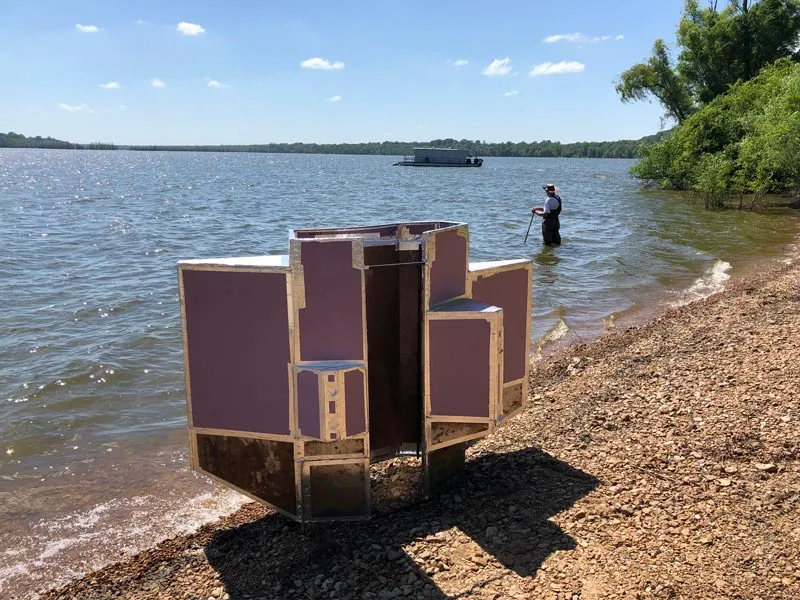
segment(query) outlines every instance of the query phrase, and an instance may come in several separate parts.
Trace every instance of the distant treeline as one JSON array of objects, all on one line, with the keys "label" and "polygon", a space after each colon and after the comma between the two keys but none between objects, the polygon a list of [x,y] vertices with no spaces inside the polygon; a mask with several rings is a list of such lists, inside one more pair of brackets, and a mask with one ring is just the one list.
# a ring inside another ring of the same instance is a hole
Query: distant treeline
[{"label": "distant treeline", "polygon": [[667,132],[660,133],[637,140],[625,140],[602,142],[581,142],[564,144],[547,140],[539,142],[519,142],[489,143],[478,140],[435,139],[425,142],[401,142],[393,141],[343,144],[279,143],[248,145],[235,145],[127,146],[108,144],[73,144],[51,138],[26,138],[18,133],[0,134],[0,147],[56,148],[73,149],[95,149],[147,151],[240,152],[321,154],[374,155],[400,156],[412,154],[415,147],[438,147],[464,149],[485,157],[567,157],[590,158],[638,158],[641,144],[660,140]]},{"label": "distant treeline", "polygon": [[56,149],[95,149],[112,150],[118,148],[112,144],[104,143],[80,144],[76,144],[50,137],[44,138],[40,136],[32,137],[27,137],[21,134],[10,132],[6,134],[0,133],[0,148],[33,148]]},{"label": "distant treeline", "polygon": [[625,140],[602,142],[583,142],[564,144],[547,140],[539,142],[519,142],[489,143],[477,140],[436,139],[424,142],[403,142],[393,141],[339,144],[291,143],[278,143],[251,145],[181,146],[119,146],[124,149],[143,151],[195,151],[218,152],[246,152],[324,154],[383,155],[399,156],[413,154],[413,148],[426,146],[461,149],[470,151],[484,157],[570,157],[593,158],[635,158],[639,156],[639,147],[644,142],[651,142],[661,138],[663,133],[638,140]]}]

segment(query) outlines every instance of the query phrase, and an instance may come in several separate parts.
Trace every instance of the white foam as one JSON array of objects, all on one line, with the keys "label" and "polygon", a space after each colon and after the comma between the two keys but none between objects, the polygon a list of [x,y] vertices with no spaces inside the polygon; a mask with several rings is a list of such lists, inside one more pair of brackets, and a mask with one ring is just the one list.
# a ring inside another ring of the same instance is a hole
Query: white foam
[{"label": "white foam", "polygon": [[7,540],[19,546],[12,552],[6,551],[0,557],[0,590],[13,589],[23,580],[39,583],[39,589],[54,588],[118,559],[121,553],[129,555],[155,545],[163,540],[176,535],[193,533],[202,526],[232,513],[250,501],[246,496],[219,487],[183,499],[180,494],[144,495],[116,499],[59,518],[43,520],[32,527],[39,532],[25,539]]},{"label": "white foam", "polygon": [[681,294],[681,299],[672,303],[672,306],[681,306],[691,302],[703,299],[708,297],[723,290],[727,281],[730,279],[731,264],[718,258],[709,269]]}]

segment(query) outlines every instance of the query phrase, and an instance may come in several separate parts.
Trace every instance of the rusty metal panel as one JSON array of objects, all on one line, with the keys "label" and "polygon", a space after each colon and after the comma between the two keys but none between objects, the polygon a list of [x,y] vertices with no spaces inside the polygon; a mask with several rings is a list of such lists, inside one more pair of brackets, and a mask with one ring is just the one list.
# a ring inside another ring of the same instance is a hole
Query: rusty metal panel
[{"label": "rusty metal panel", "polygon": [[299,349],[299,361],[365,360],[365,331],[363,267],[354,264],[354,255],[360,252],[363,264],[363,240],[323,241],[308,240],[304,241],[292,240],[299,248],[299,264],[302,268],[304,299],[304,307],[298,307]]},{"label": "rusty metal panel", "polygon": [[247,431],[280,435],[290,435],[290,384],[286,368],[290,361],[290,338],[286,274],[278,272],[238,272],[230,270],[200,270],[181,268],[180,273],[184,304],[188,387],[191,391],[190,424],[197,427]]},{"label": "rusty metal panel", "polygon": [[239,489],[251,497],[265,502],[290,515],[297,515],[295,476],[294,447],[293,442],[285,442],[237,437],[196,434],[195,441],[199,469]]}]

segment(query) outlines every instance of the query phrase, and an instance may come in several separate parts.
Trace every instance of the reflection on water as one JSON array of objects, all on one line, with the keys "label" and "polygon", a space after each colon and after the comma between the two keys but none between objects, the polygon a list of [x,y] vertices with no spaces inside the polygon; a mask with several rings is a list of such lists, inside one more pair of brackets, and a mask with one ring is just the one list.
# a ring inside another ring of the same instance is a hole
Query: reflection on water
[{"label": "reflection on water", "polygon": [[[12,549],[0,552],[0,590],[18,589],[39,568],[52,580],[98,565],[86,556],[109,560],[175,528],[192,499],[201,498],[208,516],[230,509],[230,497],[206,496],[210,485],[185,473],[185,404],[176,266],[179,259],[286,253],[290,227],[327,227],[418,220],[452,220],[470,223],[470,259],[476,261],[528,257],[534,262],[532,330],[536,348],[549,341],[585,339],[603,331],[614,315],[636,314],[641,308],[688,300],[717,290],[747,260],[779,254],[795,235],[798,223],[784,214],[708,213],[681,195],[643,191],[626,175],[632,161],[563,159],[487,159],[482,169],[403,169],[390,166],[395,157],[188,153],[83,152],[0,149],[0,279],[3,283],[3,308],[0,312],[0,547]],[[561,247],[543,247],[537,220],[523,244],[532,206],[542,204],[542,184],[553,181],[562,189]],[[133,513],[148,524],[148,535],[137,536],[130,526]],[[93,536],[101,517],[104,535]]]},{"label": "reflection on water", "polygon": [[558,265],[560,262],[559,254],[560,248],[556,247],[543,245],[540,251],[533,257],[534,268],[537,275],[537,284],[542,285],[551,286],[555,284],[558,274]]}]

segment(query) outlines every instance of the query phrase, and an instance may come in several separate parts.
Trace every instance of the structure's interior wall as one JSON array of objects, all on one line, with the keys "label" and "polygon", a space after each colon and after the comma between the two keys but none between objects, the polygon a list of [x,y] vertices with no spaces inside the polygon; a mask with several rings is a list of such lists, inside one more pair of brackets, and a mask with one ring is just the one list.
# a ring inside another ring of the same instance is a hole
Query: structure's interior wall
[{"label": "structure's interior wall", "polygon": [[[394,245],[365,246],[365,264],[369,267],[366,271],[366,293],[368,345],[369,415],[370,443],[374,457],[395,456],[404,444],[420,445],[422,433],[422,415],[420,377],[420,336],[421,308],[420,304],[421,254],[419,250],[397,251]],[[378,265],[393,265],[397,263],[413,263],[402,266],[373,266]]]},{"label": "structure's interior wall", "polygon": [[304,276],[305,307],[299,310],[299,325],[300,359],[306,361],[364,360],[363,351],[362,272],[353,263],[353,242],[346,240],[330,242],[304,242],[301,247],[301,259]]}]

